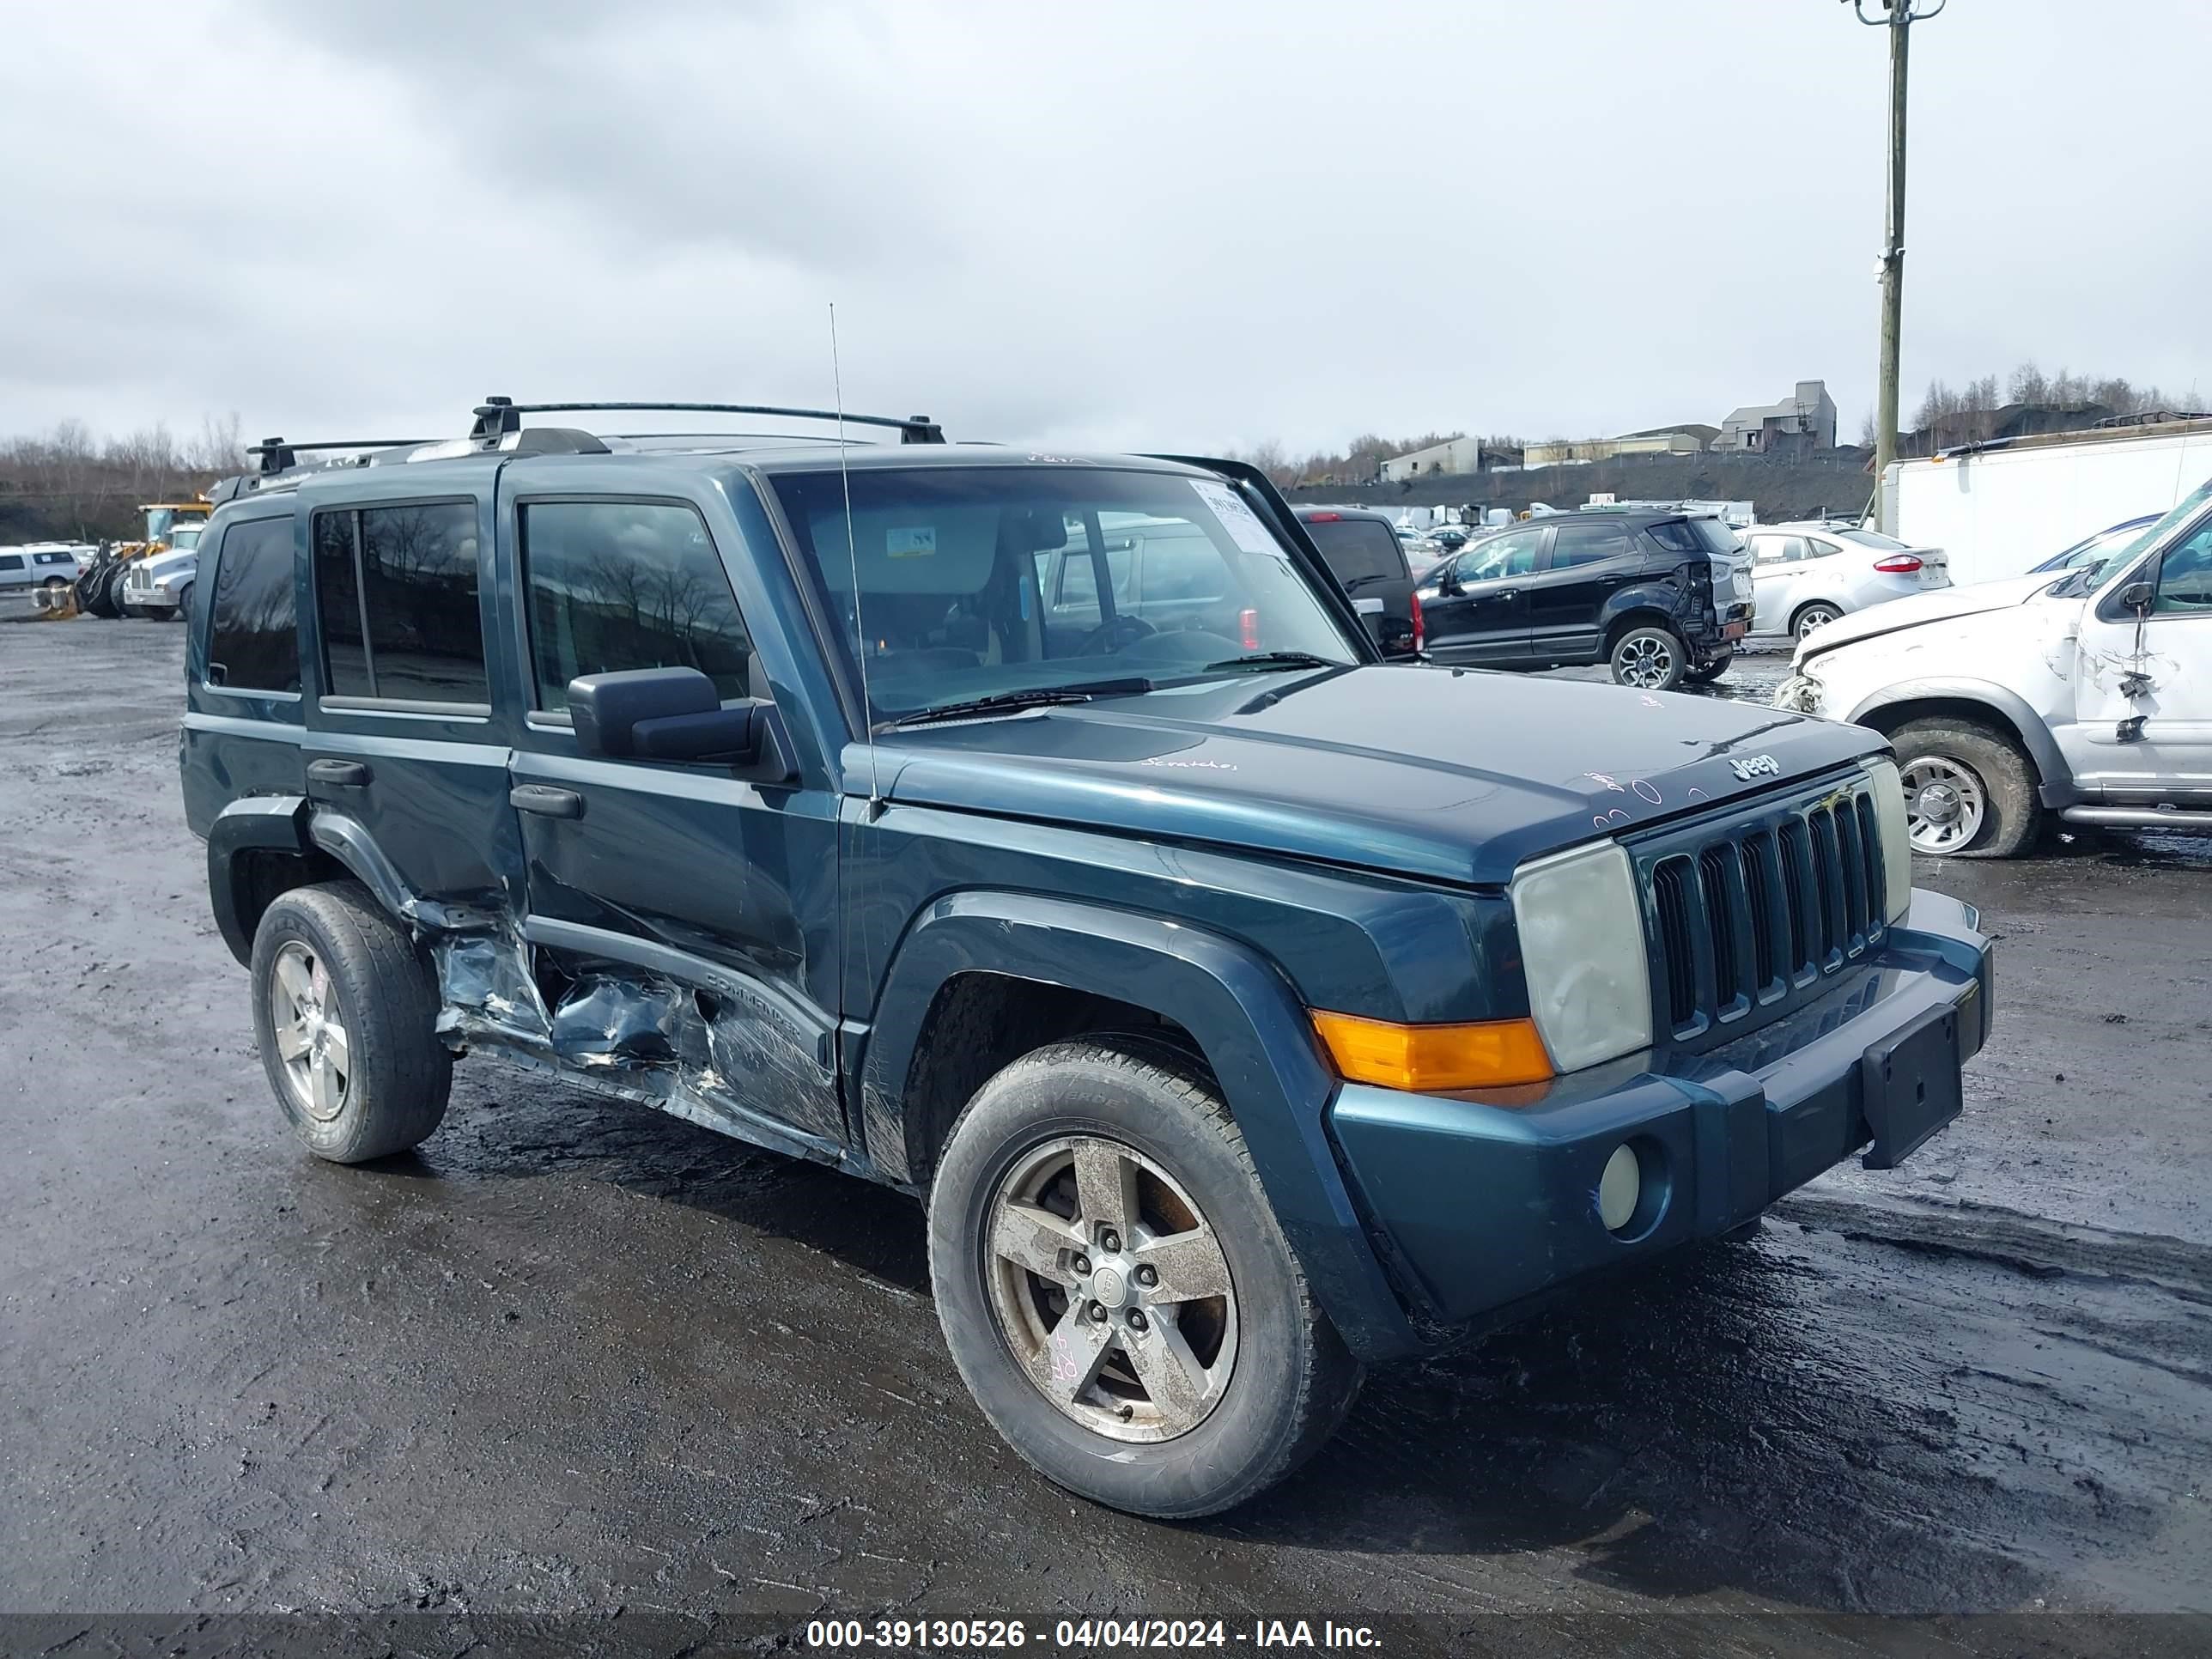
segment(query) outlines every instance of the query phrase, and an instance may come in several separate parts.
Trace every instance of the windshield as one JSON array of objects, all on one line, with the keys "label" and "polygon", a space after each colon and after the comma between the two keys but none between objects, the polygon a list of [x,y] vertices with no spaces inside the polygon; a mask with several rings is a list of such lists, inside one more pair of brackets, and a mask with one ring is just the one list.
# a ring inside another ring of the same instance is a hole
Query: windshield
[{"label": "windshield", "polygon": [[1347,665],[1364,659],[1281,543],[1228,482],[1157,472],[1067,466],[866,468],[845,481],[837,471],[781,475],[772,483],[836,624],[837,645],[851,658],[855,640],[865,640],[865,681],[874,721],[983,698],[1137,682],[1139,688],[1250,671],[1225,664],[1265,653],[1293,653]]},{"label": "windshield", "polygon": [[1907,550],[1911,544],[1881,533],[1863,529],[1844,529],[1834,532],[1838,538],[1885,551]]},{"label": "windshield", "polygon": [[2051,595],[2084,595],[2100,591],[2131,565],[2136,556],[2166,537],[2169,532],[2192,518],[2212,500],[2212,479],[2207,480],[2150,526],[2094,560],[2076,567],[2063,581],[2048,590]]}]

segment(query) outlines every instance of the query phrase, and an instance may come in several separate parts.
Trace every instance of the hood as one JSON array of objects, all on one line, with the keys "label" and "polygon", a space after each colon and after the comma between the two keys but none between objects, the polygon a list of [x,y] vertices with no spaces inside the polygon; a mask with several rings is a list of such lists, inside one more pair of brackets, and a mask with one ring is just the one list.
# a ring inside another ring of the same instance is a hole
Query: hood
[{"label": "hood", "polygon": [[1158,842],[1211,842],[1462,884],[1503,884],[1526,859],[1765,791],[1882,750],[1881,739],[1866,730],[1721,699],[1426,666],[1374,665],[1218,681],[994,719],[908,728],[878,738],[878,764],[891,801],[1122,832]]},{"label": "hood", "polygon": [[2067,572],[2045,572],[2030,575],[2000,579],[1928,592],[1885,602],[1844,617],[1819,629],[1796,648],[1792,666],[1798,667],[1831,648],[1904,629],[2019,605],[2033,599],[2066,578]]},{"label": "hood", "polygon": [[166,551],[151,558],[133,562],[134,572],[143,573],[143,580],[155,584],[163,577],[192,570],[196,568],[197,552],[196,547]]}]

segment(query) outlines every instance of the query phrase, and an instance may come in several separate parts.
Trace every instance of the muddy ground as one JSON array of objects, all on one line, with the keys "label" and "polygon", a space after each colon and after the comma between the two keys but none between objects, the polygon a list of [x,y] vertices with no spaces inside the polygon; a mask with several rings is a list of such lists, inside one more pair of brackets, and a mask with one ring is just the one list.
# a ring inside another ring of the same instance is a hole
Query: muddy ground
[{"label": "muddy ground", "polygon": [[[1756,1240],[1683,1255],[1484,1345],[1373,1379],[1340,1438],[1307,1470],[1248,1510],[1195,1527],[1155,1525],[1090,1508],[1045,1485],[1005,1450],[968,1402],[938,1334],[911,1201],[662,1117],[471,1060],[444,1127],[418,1153],[369,1170],[318,1164],[280,1121],[253,1049],[242,974],[208,914],[199,846],[182,827],[174,769],[182,629],[150,622],[0,624],[0,1613],[161,1615],[116,1631],[228,1629],[221,1614],[336,1614],[382,1621],[397,1650],[459,1651],[478,1621],[505,1613],[577,1615],[541,1628],[665,1652],[732,1643],[803,1645],[820,1614],[1379,1620],[1395,1650],[1864,1652],[1876,1613],[2031,1615],[2027,1625],[1944,1625],[1939,1651],[2183,1650],[2212,1629],[2066,1620],[2066,1613],[2212,1611],[2212,845],[2129,839],[2002,866],[1923,867],[1919,878],[1980,905],[2002,941],[1999,1031],[1972,1066],[1966,1117],[1901,1172],[1839,1172],[1790,1200]],[[98,1621],[0,1625],[0,1646],[50,1649]],[[1772,683],[1778,664],[1748,661],[1730,679],[1740,695]]]}]

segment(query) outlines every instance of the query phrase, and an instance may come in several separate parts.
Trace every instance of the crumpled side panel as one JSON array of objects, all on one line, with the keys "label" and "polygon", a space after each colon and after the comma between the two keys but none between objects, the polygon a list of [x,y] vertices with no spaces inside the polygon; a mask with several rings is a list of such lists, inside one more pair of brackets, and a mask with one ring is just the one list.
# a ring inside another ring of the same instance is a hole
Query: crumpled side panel
[{"label": "crumpled side panel", "polygon": [[439,934],[430,940],[443,1002],[438,1029],[459,1042],[480,1042],[624,1098],[646,1102],[690,1121],[800,1156],[839,1162],[847,1139],[836,1078],[812,1048],[794,1040],[766,994],[734,977],[701,992],[666,977],[598,969],[578,976],[550,1011],[539,990],[529,946],[519,935],[502,930]]},{"label": "crumpled side panel", "polygon": [[472,1026],[488,1025],[501,1032],[544,1039],[552,1023],[529,968],[526,948],[519,937],[488,933],[447,933],[433,937],[431,949],[441,989],[441,1032],[464,1030]]},{"label": "crumpled side panel", "polygon": [[793,1040],[787,1026],[750,1011],[738,996],[717,998],[713,1018],[701,1022],[700,1031],[705,1051],[699,1066],[686,1065],[684,1080],[707,1100],[720,1100],[771,1115],[808,1133],[842,1141],[845,1136],[844,1119],[835,1079],[813,1049]]},{"label": "crumpled side panel", "polygon": [[697,1023],[691,996],[672,981],[602,975],[580,978],[553,1010],[550,1035],[550,1045],[560,1057],[586,1066],[635,1069],[672,1066],[677,1063],[686,1019]]}]

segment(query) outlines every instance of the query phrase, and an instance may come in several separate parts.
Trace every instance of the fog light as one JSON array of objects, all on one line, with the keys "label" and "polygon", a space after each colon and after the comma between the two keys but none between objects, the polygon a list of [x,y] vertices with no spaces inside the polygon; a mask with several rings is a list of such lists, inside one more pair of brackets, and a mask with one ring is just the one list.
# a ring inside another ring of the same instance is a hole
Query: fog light
[{"label": "fog light", "polygon": [[1638,1158],[1626,1143],[1613,1152],[1604,1168],[1598,1185],[1597,1201],[1600,1218],[1609,1231],[1618,1233],[1626,1227],[1636,1213],[1640,1199],[1642,1181]]}]

